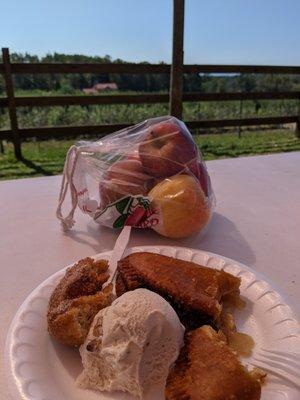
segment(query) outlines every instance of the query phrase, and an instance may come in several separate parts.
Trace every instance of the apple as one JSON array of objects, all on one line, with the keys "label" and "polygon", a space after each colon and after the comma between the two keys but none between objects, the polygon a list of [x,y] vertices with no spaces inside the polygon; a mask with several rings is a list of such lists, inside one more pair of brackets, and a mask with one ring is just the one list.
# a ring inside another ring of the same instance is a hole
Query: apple
[{"label": "apple", "polygon": [[192,176],[184,174],[180,174],[164,180],[158,184],[148,193],[151,201],[151,206],[158,214],[159,223],[153,227],[154,230],[164,236],[171,238],[182,238],[201,231],[209,220],[211,213],[211,208],[201,187],[198,180]]},{"label": "apple", "polygon": [[153,186],[154,184],[154,180],[150,175],[146,174],[140,161],[137,157],[128,157],[128,158],[118,161],[111,165],[103,175],[103,178],[99,185],[101,204],[101,208],[104,209],[109,203],[113,203],[119,199],[128,195],[146,195]]},{"label": "apple", "polygon": [[139,146],[139,156],[145,171],[152,176],[159,177],[165,177],[174,175],[186,169],[186,164],[198,158],[198,149],[189,132],[178,125],[174,123],[164,122],[149,127],[144,139]]},{"label": "apple", "polygon": [[190,163],[189,162],[188,167],[189,169],[197,179],[198,179],[202,189],[207,197],[210,196],[210,195],[212,191],[210,178],[205,165],[201,162],[196,162],[194,161]]}]

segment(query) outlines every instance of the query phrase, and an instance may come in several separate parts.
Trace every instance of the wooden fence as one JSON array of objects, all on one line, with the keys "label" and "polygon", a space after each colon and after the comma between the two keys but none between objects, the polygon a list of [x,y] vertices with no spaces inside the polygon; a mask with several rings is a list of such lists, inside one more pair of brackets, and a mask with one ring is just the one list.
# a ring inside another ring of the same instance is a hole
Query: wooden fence
[{"label": "wooden fence", "polygon": [[[170,74],[172,66],[164,64],[121,64],[113,63],[109,64],[37,63],[11,63],[8,49],[3,47],[2,52],[3,62],[0,66],[0,73],[4,74],[7,98],[0,98],[0,107],[8,107],[11,129],[0,131],[0,139],[10,140],[14,143],[15,154],[18,159],[22,159],[21,146],[22,139],[33,137],[46,138],[50,136],[61,137],[74,136],[82,134],[96,134],[103,135],[130,125],[125,120],[123,124],[114,124],[83,126],[44,127],[26,128],[18,128],[17,107],[42,107],[76,105],[127,104],[133,104],[170,103],[170,114],[182,117],[182,102],[194,102],[272,99],[298,99],[300,105],[300,91],[239,92],[227,93],[182,93],[182,84],[176,87],[178,71],[175,71],[175,78],[170,89],[170,94],[136,94],[69,96],[48,96],[16,97],[14,93],[13,74],[68,73],[122,73],[143,74],[147,73],[158,74]],[[235,65],[182,65],[179,75],[187,74],[204,73],[248,73],[271,74],[300,74],[300,67],[284,66],[257,66]],[[297,123],[299,129],[300,119],[299,115],[286,116],[226,119],[186,121],[190,129],[220,127],[262,125],[276,124]],[[175,66],[177,61],[173,59]]]},{"label": "wooden fence", "polygon": [[[173,0],[173,36],[172,65],[160,64],[134,64],[130,63],[122,64],[114,63],[106,64],[66,63],[11,63],[8,48],[2,48],[3,62],[0,66],[0,73],[4,74],[7,98],[0,98],[0,107],[8,107],[11,129],[0,131],[0,139],[12,140],[17,159],[22,159],[21,146],[22,139],[33,137],[39,137],[46,138],[51,136],[60,137],[73,136],[83,134],[92,134],[103,135],[123,128],[130,125],[125,120],[123,124],[115,124],[84,126],[45,127],[27,128],[19,128],[17,116],[17,108],[26,106],[33,107],[66,106],[71,105],[132,104],[170,103],[169,114],[182,118],[182,102],[246,100],[265,99],[298,99],[300,104],[300,91],[241,93],[183,93],[183,74],[212,73],[249,73],[272,74],[300,74],[300,67],[286,66],[209,65],[183,65],[184,34],[184,0]],[[152,94],[89,96],[52,96],[16,97],[14,93],[13,74],[42,74],[44,73],[92,73],[99,74],[104,73],[151,74],[170,74],[170,94]],[[220,127],[261,125],[295,123],[299,132],[300,107],[297,115],[254,118],[224,119],[193,121],[185,121],[190,129]]]}]

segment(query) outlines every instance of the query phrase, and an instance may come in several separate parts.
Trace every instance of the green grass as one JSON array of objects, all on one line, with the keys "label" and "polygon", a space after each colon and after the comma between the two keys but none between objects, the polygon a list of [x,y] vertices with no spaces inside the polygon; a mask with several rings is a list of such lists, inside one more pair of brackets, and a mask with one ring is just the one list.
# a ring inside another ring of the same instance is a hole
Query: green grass
[{"label": "green grass", "polygon": [[279,130],[259,131],[243,131],[242,136],[239,140],[237,134],[222,134],[198,136],[195,139],[204,156],[205,160],[211,160],[221,158],[227,158],[245,156],[276,153],[280,152],[299,151],[300,149],[300,139],[296,137],[294,132],[292,130],[283,129]]},{"label": "green grass", "polygon": [[[291,151],[300,151],[300,139],[296,138],[293,131],[285,129],[284,130],[253,132],[243,131],[241,139],[239,139],[236,133],[232,133],[196,136],[195,139],[201,150],[206,160],[221,158],[235,157]],[[5,154],[0,154],[0,180],[10,179],[61,174],[63,167],[66,153],[70,146],[74,144],[74,140],[66,140],[60,141],[51,140],[39,142],[26,142],[22,144],[22,150],[25,161],[21,162],[16,161],[14,156],[12,144],[5,144]]]},{"label": "green grass", "polygon": [[[67,106],[63,107],[59,106],[45,107],[19,107],[17,111],[18,123],[20,128],[74,125],[86,125],[118,123],[135,123],[153,117],[160,115],[168,115],[169,111],[167,103],[158,103],[154,104],[123,104],[79,106]],[[264,100],[260,101],[260,109],[256,110],[256,102],[251,100],[247,101],[243,101],[243,106],[242,113],[240,113],[240,101],[211,102],[183,102],[183,120],[188,121],[211,119],[219,119],[247,117],[263,117],[285,115],[297,115],[298,111],[298,100],[290,100]],[[9,110],[0,108],[0,129],[9,129],[10,125],[8,111]],[[17,95],[27,96],[36,94],[43,95],[60,95],[56,92],[34,91],[18,91]],[[132,94],[138,92],[121,92],[124,94]],[[82,95],[82,93],[78,92],[76,94]]]}]

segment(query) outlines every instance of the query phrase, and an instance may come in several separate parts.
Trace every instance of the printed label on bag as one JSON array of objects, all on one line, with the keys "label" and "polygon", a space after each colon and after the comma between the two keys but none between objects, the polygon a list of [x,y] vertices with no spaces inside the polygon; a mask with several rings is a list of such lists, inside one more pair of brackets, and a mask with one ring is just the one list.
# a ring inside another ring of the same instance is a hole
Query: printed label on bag
[{"label": "printed label on bag", "polygon": [[124,225],[142,228],[150,228],[156,225],[159,221],[157,212],[151,208],[150,198],[142,196],[127,196],[113,203],[109,204],[104,210],[95,213],[94,218],[96,222],[109,227],[118,228],[122,228]]}]

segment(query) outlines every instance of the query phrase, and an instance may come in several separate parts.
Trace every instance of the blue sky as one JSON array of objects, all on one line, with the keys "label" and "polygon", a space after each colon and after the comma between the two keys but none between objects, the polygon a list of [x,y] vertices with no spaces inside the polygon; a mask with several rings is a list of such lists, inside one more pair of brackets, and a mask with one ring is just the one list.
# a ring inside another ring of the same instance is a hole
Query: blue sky
[{"label": "blue sky", "polygon": [[[28,52],[40,55],[50,52],[79,53],[91,55],[110,55],[114,58],[120,58],[130,61],[146,61],[155,62],[162,61],[171,62],[172,10],[172,0],[166,0],[0,0],[1,19],[0,28],[0,46],[7,46],[13,51]],[[185,27],[185,63],[223,63],[300,65],[300,25],[299,21],[300,9],[300,0],[186,0]]]}]

